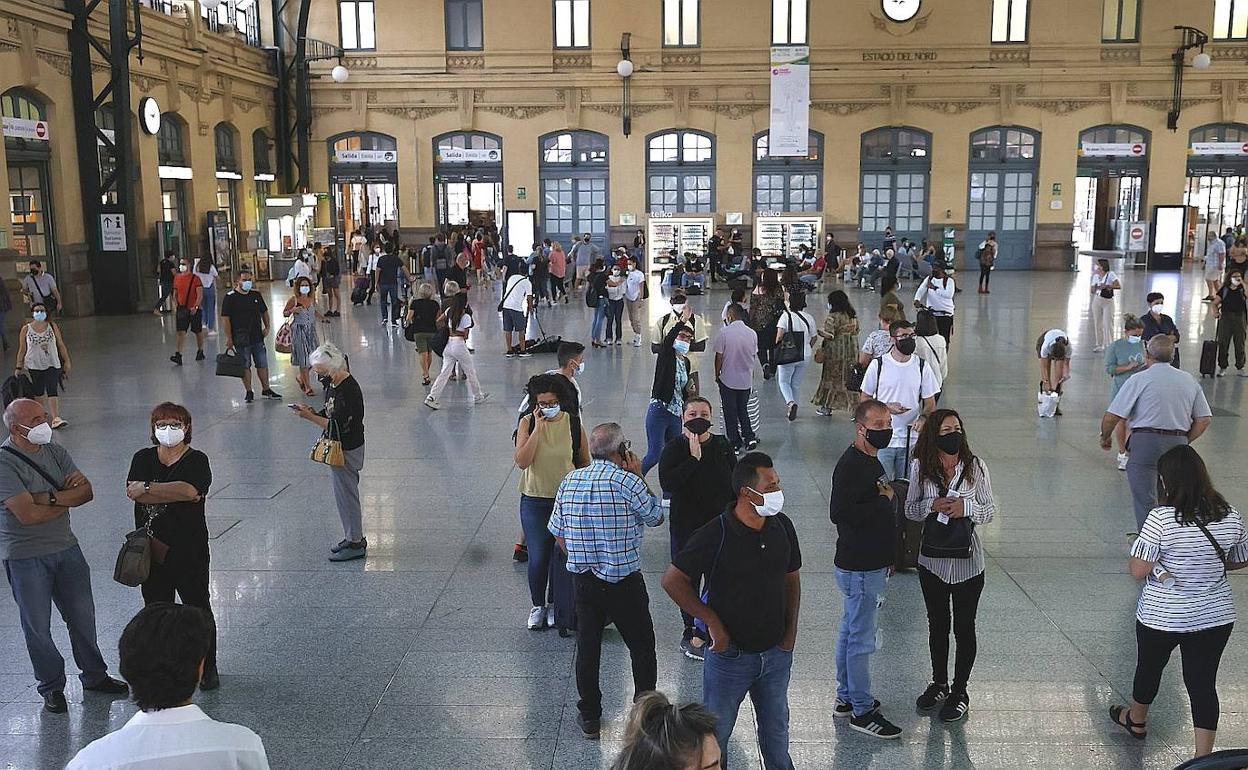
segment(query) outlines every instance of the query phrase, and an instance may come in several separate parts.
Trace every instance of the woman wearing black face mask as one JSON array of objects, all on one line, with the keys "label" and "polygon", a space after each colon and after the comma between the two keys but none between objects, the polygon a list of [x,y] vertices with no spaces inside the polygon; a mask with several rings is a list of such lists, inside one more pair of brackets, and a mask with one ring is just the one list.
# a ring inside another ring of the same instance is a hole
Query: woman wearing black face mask
[{"label": "woman wearing black face mask", "polygon": [[[660,486],[670,497],[670,537],[672,558],[681,551],[689,538],[697,529],[720,515],[736,499],[731,489],[731,477],[737,459],[727,438],[710,432],[712,425],[712,406],[707,399],[697,396],[687,399],[682,414],[683,431],[664,445],[658,463]],[[698,660],[703,659],[704,639],[696,635],[692,616],[682,611],[684,629],[679,648],[686,656]]]},{"label": "woman wearing black face mask", "polygon": [[[928,418],[919,436],[910,473],[911,483],[905,507],[906,518],[925,523],[918,570],[929,623],[929,645],[933,670],[932,682],[915,703],[922,711],[941,706],[940,718],[948,723],[961,720],[970,709],[967,685],[976,654],[975,620],[979,598],[984,586],[984,551],[976,528],[993,520],[995,504],[986,465],[970,451],[959,414],[951,409],[938,409]],[[951,606],[956,652],[952,688],[948,682],[948,662]]]}]

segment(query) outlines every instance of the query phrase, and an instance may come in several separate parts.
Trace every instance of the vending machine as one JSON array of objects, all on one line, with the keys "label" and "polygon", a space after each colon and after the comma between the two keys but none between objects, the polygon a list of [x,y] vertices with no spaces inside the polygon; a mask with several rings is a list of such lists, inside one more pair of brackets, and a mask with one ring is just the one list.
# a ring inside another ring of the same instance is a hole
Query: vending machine
[{"label": "vending machine", "polygon": [[654,268],[671,263],[670,252],[675,249],[680,259],[687,253],[693,253],[705,257],[706,243],[714,231],[715,221],[713,216],[698,216],[694,215],[666,216],[651,214],[648,220],[647,231],[647,245],[649,252],[649,265]]},{"label": "vending machine", "polygon": [[817,252],[823,223],[822,217],[814,215],[758,213],[755,218],[754,231],[754,246],[759,248],[764,257],[787,259],[797,258],[802,244]]}]

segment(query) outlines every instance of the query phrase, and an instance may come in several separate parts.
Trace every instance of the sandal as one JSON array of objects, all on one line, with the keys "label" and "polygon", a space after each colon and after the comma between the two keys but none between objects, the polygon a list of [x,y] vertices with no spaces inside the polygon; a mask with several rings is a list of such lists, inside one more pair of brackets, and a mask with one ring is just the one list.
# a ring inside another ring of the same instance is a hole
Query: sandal
[{"label": "sandal", "polygon": [[1146,723],[1136,723],[1131,719],[1129,708],[1119,705],[1112,705],[1109,710],[1112,722],[1126,730],[1135,740],[1143,740],[1147,737]]},{"label": "sandal", "polygon": [[429,377],[424,377],[422,383],[423,386],[427,386],[431,385],[431,381]]}]

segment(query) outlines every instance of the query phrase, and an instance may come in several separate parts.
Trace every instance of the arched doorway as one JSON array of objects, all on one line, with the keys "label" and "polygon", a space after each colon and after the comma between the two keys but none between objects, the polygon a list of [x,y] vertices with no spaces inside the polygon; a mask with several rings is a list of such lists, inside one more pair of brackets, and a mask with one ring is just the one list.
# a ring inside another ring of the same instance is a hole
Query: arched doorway
[{"label": "arched doorway", "polygon": [[589,131],[565,131],[545,135],[539,139],[539,178],[541,186],[541,218],[543,235],[566,245],[584,233],[589,233],[593,242],[606,252],[608,245],[608,192],[609,188],[608,139],[606,135]]},{"label": "arched doorway", "polygon": [[1198,127],[1190,132],[1185,204],[1195,210],[1195,221],[1188,224],[1195,229],[1197,256],[1203,256],[1207,231],[1212,230],[1220,235],[1228,228],[1242,228],[1248,218],[1248,124],[1215,124]]},{"label": "arched doorway", "polygon": [[862,134],[860,157],[860,216],[859,239],[871,249],[880,247],[886,228],[890,228],[897,239],[908,237],[917,244],[928,236],[928,194],[930,189],[931,147],[931,133],[911,127],[883,127]]},{"label": "arched doorway", "polygon": [[329,152],[329,181],[334,200],[336,238],[339,254],[346,254],[346,244],[353,232],[358,228],[371,243],[380,227],[396,227],[398,220],[398,170],[397,145],[394,137],[376,132],[352,132],[332,136],[327,141]]},{"label": "arched doorway", "polygon": [[996,232],[998,247],[997,267],[1007,269],[1027,269],[1031,267],[1034,250],[1035,224],[1034,204],[1039,160],[1039,132],[1019,127],[993,126],[973,133],[970,138],[967,223],[965,256],[967,268],[974,266],[976,248],[989,232]]},{"label": "arched doorway", "polygon": [[480,228],[492,232],[502,224],[503,172],[502,140],[499,136],[482,132],[454,132],[435,137],[433,141],[433,167],[437,209],[437,221],[440,227],[466,226],[474,230]]},{"label": "arched doorway", "polygon": [[215,211],[210,212],[208,227],[212,255],[218,265],[229,265],[235,270],[238,251],[239,215],[239,183],[242,178],[240,169],[238,132],[229,123],[221,122],[214,128],[214,138],[216,191]]},{"label": "arched doorway", "polygon": [[1141,219],[1147,185],[1149,132],[1141,127],[1130,125],[1101,125],[1080,132],[1073,217],[1073,243],[1081,250],[1126,250],[1130,222]]},{"label": "arched doorway", "polygon": [[52,182],[49,170],[51,141],[46,104],[39,96],[25,89],[13,88],[0,95],[0,113],[5,119],[4,137],[10,209],[12,245],[21,259],[41,261],[49,272],[65,281],[69,276],[61,276],[57,262],[56,240],[53,225],[54,220]]},{"label": "arched doorway", "polygon": [[172,251],[180,255],[190,255],[188,237],[195,230],[188,220],[188,183],[193,177],[188,147],[186,122],[176,113],[168,112],[162,114],[157,136],[158,168],[161,190],[162,219],[157,234],[159,252]]}]

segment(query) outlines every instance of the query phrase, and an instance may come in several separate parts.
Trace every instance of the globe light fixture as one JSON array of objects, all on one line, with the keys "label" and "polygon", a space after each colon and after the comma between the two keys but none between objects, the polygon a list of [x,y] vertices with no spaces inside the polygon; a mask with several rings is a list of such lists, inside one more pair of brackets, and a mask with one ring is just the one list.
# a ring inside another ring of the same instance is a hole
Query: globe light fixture
[{"label": "globe light fixture", "polygon": [[618,75],[623,78],[630,78],[634,71],[634,65],[632,61],[628,59],[623,59],[618,62],[616,70]]},{"label": "globe light fixture", "polygon": [[343,65],[340,64],[333,67],[330,74],[333,81],[338,83],[342,83],[348,80],[349,74],[349,70]]},{"label": "globe light fixture", "polygon": [[1202,51],[1193,58],[1192,65],[1194,69],[1201,70],[1207,69],[1211,63],[1211,58],[1209,54]]}]

